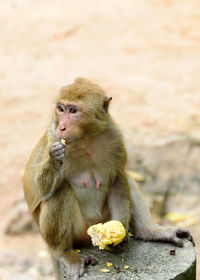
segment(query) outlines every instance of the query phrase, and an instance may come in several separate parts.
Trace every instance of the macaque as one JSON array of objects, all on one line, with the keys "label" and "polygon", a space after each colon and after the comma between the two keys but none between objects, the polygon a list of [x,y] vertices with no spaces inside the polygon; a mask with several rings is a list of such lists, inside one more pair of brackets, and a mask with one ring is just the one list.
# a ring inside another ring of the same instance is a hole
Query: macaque
[{"label": "macaque", "polygon": [[[127,159],[125,147],[121,133],[109,113],[109,104],[112,98],[107,96],[101,87],[83,78],[78,78],[71,84],[62,88],[57,96],[52,117],[45,133],[33,151],[25,170],[24,181],[24,190],[29,209],[36,221],[42,236],[48,245],[57,270],[62,270],[64,276],[76,280],[84,274],[85,266],[96,264],[96,260],[90,257],[79,254],[75,250],[78,246],[90,244],[90,238],[87,234],[88,227],[95,224],[112,220],[119,220],[123,225],[127,233],[132,232],[135,238],[140,240],[168,242],[180,247],[184,245],[182,238],[186,238],[194,244],[190,231],[180,228],[166,228],[152,224],[151,220],[140,193],[137,187],[125,169]],[[116,246],[109,245],[105,249],[112,252],[119,252],[127,247],[128,241],[128,233],[123,242]],[[67,266],[67,275],[64,274]]]}]

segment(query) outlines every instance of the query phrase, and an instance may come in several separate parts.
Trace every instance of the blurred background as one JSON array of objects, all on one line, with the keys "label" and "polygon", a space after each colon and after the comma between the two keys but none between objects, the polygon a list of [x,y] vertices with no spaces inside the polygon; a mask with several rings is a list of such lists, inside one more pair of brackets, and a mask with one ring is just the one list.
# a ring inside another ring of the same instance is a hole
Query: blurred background
[{"label": "blurred background", "polygon": [[33,148],[46,129],[55,96],[61,86],[72,83],[75,78],[80,76],[88,78],[102,85],[109,95],[113,97],[111,108],[111,113],[123,132],[129,157],[128,166],[145,195],[146,202],[154,217],[155,222],[183,226],[190,229],[196,241],[196,251],[200,254],[200,131],[200,2],[196,0],[128,0],[124,1],[118,0],[73,0],[0,0],[0,120],[1,130],[0,145],[1,149],[0,182],[0,280],[53,280],[52,271],[46,247],[29,215],[23,198],[22,181],[24,167]]}]

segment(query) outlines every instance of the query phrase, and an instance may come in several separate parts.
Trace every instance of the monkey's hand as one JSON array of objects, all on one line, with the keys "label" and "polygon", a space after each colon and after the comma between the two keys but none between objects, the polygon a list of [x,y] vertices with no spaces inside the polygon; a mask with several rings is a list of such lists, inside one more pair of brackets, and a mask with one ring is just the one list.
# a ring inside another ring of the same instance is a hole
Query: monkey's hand
[{"label": "monkey's hand", "polygon": [[111,244],[106,246],[105,249],[105,250],[110,252],[113,253],[117,253],[124,252],[126,249],[127,251],[127,249],[129,245],[129,236],[127,231],[125,238],[124,236],[124,238],[122,242],[115,246],[114,246]]},{"label": "monkey's hand", "polygon": [[86,266],[91,265],[93,266],[97,264],[97,263],[96,259],[82,255],[81,255],[79,260],[74,263],[69,264],[68,266],[64,266],[64,269],[66,277],[69,277],[66,279],[73,280],[77,280],[84,275],[85,269]]},{"label": "monkey's hand", "polygon": [[49,152],[50,154],[56,161],[61,162],[62,162],[66,154],[66,145],[64,143],[60,142],[55,142],[55,143],[51,145]]}]

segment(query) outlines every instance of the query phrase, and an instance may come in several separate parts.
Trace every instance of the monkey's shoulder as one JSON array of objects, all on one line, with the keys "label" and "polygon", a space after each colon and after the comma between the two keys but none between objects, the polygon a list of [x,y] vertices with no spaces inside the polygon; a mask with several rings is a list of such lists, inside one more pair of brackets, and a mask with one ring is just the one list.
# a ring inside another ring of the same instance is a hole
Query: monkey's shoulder
[{"label": "monkey's shoulder", "polygon": [[32,167],[32,166],[40,162],[41,160],[41,158],[43,158],[45,153],[49,150],[47,150],[48,144],[48,139],[46,131],[45,133],[40,139],[34,148],[32,152],[26,167],[26,171],[28,171],[30,167],[31,169]]}]

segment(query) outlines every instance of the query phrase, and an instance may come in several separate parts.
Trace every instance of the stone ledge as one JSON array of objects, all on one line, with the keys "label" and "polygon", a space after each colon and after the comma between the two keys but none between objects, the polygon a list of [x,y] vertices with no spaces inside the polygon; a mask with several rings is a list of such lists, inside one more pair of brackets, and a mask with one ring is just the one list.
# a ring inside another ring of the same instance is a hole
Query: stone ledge
[{"label": "stone ledge", "polygon": [[[185,241],[185,246],[181,249],[170,244],[153,242],[148,242],[138,241],[131,239],[130,243],[130,247],[126,253],[116,254],[112,254],[98,249],[94,247],[81,250],[81,253],[89,256],[94,257],[98,260],[98,264],[94,267],[90,266],[87,269],[85,275],[80,279],[85,280],[104,280],[108,279],[123,280],[172,280],[172,279],[179,280],[196,280],[196,254],[192,245],[189,241]],[[111,261],[117,269],[113,267],[106,267],[106,262]],[[111,271],[108,273],[103,273],[99,271],[103,268],[107,268]],[[170,250],[175,250],[175,255],[170,255]],[[128,270],[124,269],[125,264],[126,265],[130,266]]]}]

